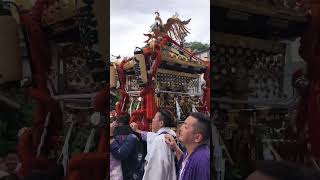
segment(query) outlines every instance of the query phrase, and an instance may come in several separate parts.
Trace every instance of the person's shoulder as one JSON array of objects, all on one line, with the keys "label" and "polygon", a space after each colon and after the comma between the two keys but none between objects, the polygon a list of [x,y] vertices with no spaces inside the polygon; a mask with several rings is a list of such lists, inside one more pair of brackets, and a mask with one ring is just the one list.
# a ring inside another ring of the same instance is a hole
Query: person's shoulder
[{"label": "person's shoulder", "polygon": [[175,137],[176,137],[176,135],[175,131],[174,131],[171,129],[169,129],[169,131],[167,133]]},{"label": "person's shoulder", "polygon": [[195,150],[193,157],[195,158],[193,158],[195,161],[202,162],[210,161],[210,149],[208,147],[204,146],[205,147],[202,147],[196,151]]},{"label": "person's shoulder", "polygon": [[153,144],[157,146],[163,146],[163,144],[167,144],[165,142],[165,134],[163,134],[155,136],[153,140]]},{"label": "person's shoulder", "polygon": [[154,141],[156,142],[160,142],[165,139],[165,134],[161,134],[156,136],[155,135]]},{"label": "person's shoulder", "polygon": [[135,134],[131,133],[127,136],[127,139],[132,140],[139,141],[139,137]]}]

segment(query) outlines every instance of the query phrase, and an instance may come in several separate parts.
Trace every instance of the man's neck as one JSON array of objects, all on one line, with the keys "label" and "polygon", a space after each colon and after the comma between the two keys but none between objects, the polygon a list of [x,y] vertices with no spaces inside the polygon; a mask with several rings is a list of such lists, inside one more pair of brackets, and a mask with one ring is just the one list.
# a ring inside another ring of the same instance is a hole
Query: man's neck
[{"label": "man's neck", "polygon": [[188,144],[190,145],[185,145],[186,149],[188,153],[188,157],[192,154],[197,147],[201,145],[202,144]]}]

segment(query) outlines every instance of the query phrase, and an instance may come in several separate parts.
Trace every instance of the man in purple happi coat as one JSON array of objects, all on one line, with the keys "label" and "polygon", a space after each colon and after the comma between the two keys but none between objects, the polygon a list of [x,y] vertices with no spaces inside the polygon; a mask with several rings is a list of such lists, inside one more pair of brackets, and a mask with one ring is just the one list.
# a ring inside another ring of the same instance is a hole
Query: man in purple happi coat
[{"label": "man in purple happi coat", "polygon": [[177,173],[178,180],[210,180],[210,150],[208,145],[210,140],[211,131],[210,127],[210,120],[208,116],[197,112],[192,112],[187,118],[181,128],[179,139],[186,147],[186,151],[182,152],[180,148],[177,145],[173,137],[169,135],[165,135],[166,137],[166,142],[175,152],[178,159],[178,175]]}]

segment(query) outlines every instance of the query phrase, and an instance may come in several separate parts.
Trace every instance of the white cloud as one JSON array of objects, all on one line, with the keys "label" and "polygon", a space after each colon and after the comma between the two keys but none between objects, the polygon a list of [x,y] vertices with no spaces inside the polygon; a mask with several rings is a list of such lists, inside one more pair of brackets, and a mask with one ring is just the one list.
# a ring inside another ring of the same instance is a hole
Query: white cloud
[{"label": "white cloud", "polygon": [[142,42],[148,39],[142,33],[149,33],[150,25],[154,23],[154,12],[158,11],[163,21],[165,21],[170,17],[177,12],[182,20],[186,20],[191,18],[191,21],[187,27],[190,29],[190,35],[185,39],[188,41],[199,41],[205,43],[209,43],[210,39],[210,0],[111,0],[110,4],[111,8],[110,17],[110,53],[113,55],[132,56],[135,47],[140,47],[146,44]]}]

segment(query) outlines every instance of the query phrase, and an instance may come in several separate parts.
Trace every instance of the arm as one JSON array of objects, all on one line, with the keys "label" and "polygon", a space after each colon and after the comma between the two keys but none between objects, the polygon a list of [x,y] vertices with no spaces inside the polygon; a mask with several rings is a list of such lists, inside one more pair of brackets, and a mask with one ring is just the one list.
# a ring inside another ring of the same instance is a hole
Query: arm
[{"label": "arm", "polygon": [[134,149],[139,139],[138,138],[138,137],[133,134],[129,134],[123,144],[120,145],[116,140],[111,140],[110,143],[110,150],[112,154],[114,157],[115,158],[119,160],[123,160],[127,158]]},{"label": "arm", "polygon": [[177,160],[179,161],[183,154],[183,151],[180,149],[175,140],[176,139],[172,138],[174,137],[168,134],[166,134],[165,137],[165,141],[168,146],[169,144],[169,147],[173,150],[174,150],[176,157],[177,155]]},{"label": "arm", "polygon": [[146,131],[144,131],[140,130],[138,124],[134,122],[130,124],[130,126],[134,132],[135,132],[141,135],[141,137],[143,141],[147,141],[147,137],[150,132]]},{"label": "arm", "polygon": [[183,152],[177,145],[176,148],[174,150],[178,161],[179,161],[183,154]]}]

